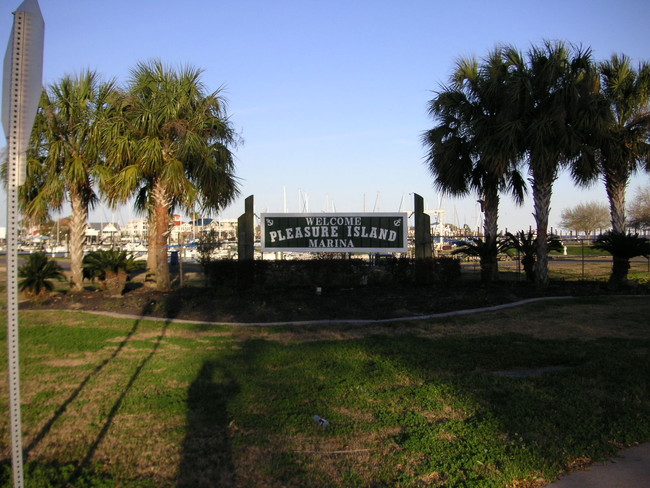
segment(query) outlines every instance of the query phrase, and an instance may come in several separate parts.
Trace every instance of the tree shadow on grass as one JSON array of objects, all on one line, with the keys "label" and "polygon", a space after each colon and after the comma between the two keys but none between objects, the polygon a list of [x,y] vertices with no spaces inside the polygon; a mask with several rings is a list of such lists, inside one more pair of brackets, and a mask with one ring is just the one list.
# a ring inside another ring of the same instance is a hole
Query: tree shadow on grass
[{"label": "tree shadow on grass", "polygon": [[[38,433],[24,449],[25,460],[27,460],[30,454],[46,436],[51,430],[53,426],[65,413],[67,409],[72,403],[83,391],[91,379],[99,375],[120,353],[138,330],[141,320],[134,321],[133,325],[124,338],[118,345],[110,356],[97,365],[82,381],[57,409],[52,416],[44,425]],[[149,303],[142,311],[143,318],[151,312]]]},{"label": "tree shadow on grass", "polygon": [[[171,316],[170,319],[166,320],[150,352],[140,361],[123,390],[113,404],[102,427],[84,457],[80,462],[69,480],[69,484],[74,486],[75,482],[79,479],[83,472],[90,467],[92,460],[100,445],[105,438],[126,397],[140,376],[143,370],[155,355],[160,347],[172,322]],[[123,342],[119,350],[121,350],[140,324],[142,318],[135,321],[132,331]],[[149,302],[144,308],[142,312],[142,317],[145,318],[150,309],[154,304]],[[116,353],[111,357],[116,357]]]},{"label": "tree shadow on grass", "polygon": [[[186,437],[183,443],[182,456],[177,483],[178,487],[225,487],[234,486],[234,470],[228,435],[229,416],[227,410],[230,399],[237,394],[239,388],[226,367],[219,361],[210,360],[204,362],[197,376],[189,388],[188,396]],[[146,308],[164,307],[167,318],[151,350],[138,364],[130,378],[108,413],[102,427],[69,482],[72,486],[82,475],[84,470],[89,468],[100,445],[107,435],[126,398],[146,367],[159,350],[175,317],[183,310],[185,304],[171,296],[162,303],[150,302]],[[139,319],[134,326],[134,331],[140,321]],[[146,315],[147,310],[143,310],[142,316]]]},{"label": "tree shadow on grass", "polygon": [[150,353],[145,358],[141,360],[131,376],[127,384],[111,408],[107,416],[103,426],[96,438],[89,448],[86,455],[80,464],[80,468],[88,467],[90,462],[94,456],[99,446],[105,437],[112,424],[126,397],[139,377],[145,367],[157,352],[165,336],[171,321],[166,321]]}]

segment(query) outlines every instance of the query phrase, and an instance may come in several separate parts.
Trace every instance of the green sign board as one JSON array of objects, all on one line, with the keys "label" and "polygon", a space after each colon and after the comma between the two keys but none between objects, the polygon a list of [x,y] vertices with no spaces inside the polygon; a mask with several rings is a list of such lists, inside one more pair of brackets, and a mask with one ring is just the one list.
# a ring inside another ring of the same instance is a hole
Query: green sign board
[{"label": "green sign board", "polygon": [[404,213],[325,213],[314,214],[266,213],[261,215],[262,251],[267,252],[282,251],[291,252],[407,252],[408,215]]}]

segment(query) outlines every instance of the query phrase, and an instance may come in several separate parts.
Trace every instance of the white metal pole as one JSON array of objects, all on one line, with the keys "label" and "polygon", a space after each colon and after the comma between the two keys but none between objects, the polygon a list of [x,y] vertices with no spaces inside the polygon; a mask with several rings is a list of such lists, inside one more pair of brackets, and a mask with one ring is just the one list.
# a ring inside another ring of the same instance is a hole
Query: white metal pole
[{"label": "white metal pole", "polygon": [[22,40],[24,33],[25,14],[21,12],[15,12],[12,43],[14,47],[10,72],[10,105],[8,145],[9,153],[7,173],[7,300],[7,334],[10,423],[12,454],[13,484],[14,488],[23,487],[23,476],[22,429],[20,399],[19,341],[18,318],[18,264],[17,259],[18,237],[18,189],[20,182],[21,159],[20,142],[21,114],[19,109],[20,103],[20,90],[15,87],[21,74],[20,59]]},{"label": "white metal pole", "polygon": [[23,464],[21,428],[19,350],[18,311],[18,266],[17,259],[18,237],[18,207],[17,162],[18,156],[15,143],[10,137],[9,146],[9,155],[7,201],[7,331],[9,391],[10,420],[11,434],[13,479],[15,488],[23,487]]},{"label": "white metal pole", "polygon": [[2,120],[8,141],[7,196],[7,332],[9,401],[12,454],[13,482],[14,488],[24,487],[20,393],[18,305],[18,223],[19,219],[18,192],[19,186],[24,183],[26,168],[26,155],[35,115],[42,89],[42,67],[44,24],[37,0],[25,0],[14,13],[14,20],[3,68]]}]

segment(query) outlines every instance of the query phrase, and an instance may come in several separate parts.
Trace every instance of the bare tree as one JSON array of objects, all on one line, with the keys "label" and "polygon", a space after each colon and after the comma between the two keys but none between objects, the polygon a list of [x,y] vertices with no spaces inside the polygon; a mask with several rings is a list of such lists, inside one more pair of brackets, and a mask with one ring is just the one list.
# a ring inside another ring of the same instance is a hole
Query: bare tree
[{"label": "bare tree", "polygon": [[636,190],[633,201],[629,205],[628,209],[629,219],[629,226],[636,229],[646,230],[650,230],[650,186],[642,188],[640,187]]},{"label": "bare tree", "polygon": [[607,205],[596,202],[580,203],[574,207],[563,210],[561,217],[560,227],[577,233],[582,232],[588,237],[591,233],[597,229],[606,229],[610,227],[610,214]]}]

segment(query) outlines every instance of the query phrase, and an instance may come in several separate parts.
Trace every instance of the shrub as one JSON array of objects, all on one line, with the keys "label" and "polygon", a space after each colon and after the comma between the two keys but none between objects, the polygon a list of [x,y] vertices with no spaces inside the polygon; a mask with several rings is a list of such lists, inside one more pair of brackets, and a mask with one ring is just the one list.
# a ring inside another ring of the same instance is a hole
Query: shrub
[{"label": "shrub", "polygon": [[471,238],[462,246],[452,251],[452,255],[462,254],[472,257],[476,257],[480,259],[481,273],[481,282],[489,282],[498,279],[497,273],[498,269],[497,259],[499,254],[504,253],[508,248],[507,242],[504,238],[498,237],[494,240],[486,241],[478,237]]},{"label": "shrub", "polygon": [[54,260],[47,257],[45,253],[38,252],[27,256],[26,261],[18,270],[18,276],[23,279],[18,282],[19,290],[31,297],[40,298],[45,298],[54,288],[53,284],[51,280],[55,279],[61,281],[65,280],[66,278],[60,265]]},{"label": "shrub", "polygon": [[[515,234],[509,233],[506,234],[506,249],[510,249],[515,250],[520,253],[522,266],[523,266],[527,281],[533,282],[535,278],[534,268],[536,260],[536,235],[531,231],[526,232],[522,230]],[[548,251],[554,251],[563,252],[563,246],[557,235],[549,234],[547,240]]]},{"label": "shrub", "polygon": [[262,285],[265,280],[265,271],[268,265],[267,261],[256,260],[252,261],[247,260],[219,259],[216,260],[210,259],[201,263],[205,275],[210,285],[215,288],[228,288],[235,287],[239,289],[243,289],[248,288],[254,285]]},{"label": "shrub", "polygon": [[461,271],[460,260],[456,258],[448,257],[442,257],[438,258],[418,259],[413,261],[414,273],[414,283],[420,285],[437,284],[447,284],[457,280],[460,276]]},{"label": "shrub", "polygon": [[144,263],[141,261],[136,261],[134,257],[127,255],[126,251],[111,250],[103,250],[93,251],[87,254],[83,260],[83,273],[85,279],[93,280],[97,279],[105,289],[109,290],[112,295],[121,295],[131,272],[144,268]]},{"label": "shrub", "polygon": [[623,233],[609,231],[597,237],[591,248],[605,251],[612,255],[612,271],[609,280],[609,285],[614,288],[623,286],[627,284],[627,279],[630,266],[629,262],[631,258],[639,256],[646,256],[650,255],[650,242],[647,238],[641,237],[637,234]]},{"label": "shrub", "polygon": [[217,233],[214,229],[210,229],[209,231],[200,233],[197,245],[198,260],[205,272],[206,267],[213,261],[212,256],[215,250],[219,249],[222,246]]},{"label": "shrub", "polygon": [[326,289],[354,288],[367,285],[376,286],[385,286],[409,284],[421,285],[450,282],[460,277],[460,263],[458,259],[445,257],[425,260],[413,260],[405,258],[383,258],[374,265],[360,259],[339,259],[326,257],[306,260],[250,261],[224,260],[214,260],[204,265],[204,271],[211,286],[217,288],[234,288],[242,289],[256,286],[271,290],[279,290],[320,287]]}]

